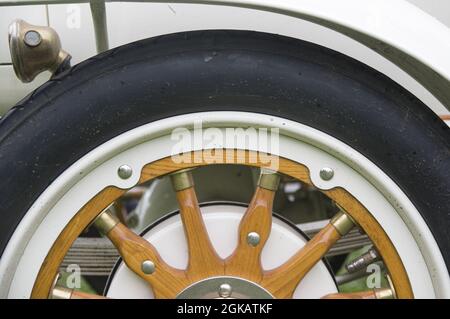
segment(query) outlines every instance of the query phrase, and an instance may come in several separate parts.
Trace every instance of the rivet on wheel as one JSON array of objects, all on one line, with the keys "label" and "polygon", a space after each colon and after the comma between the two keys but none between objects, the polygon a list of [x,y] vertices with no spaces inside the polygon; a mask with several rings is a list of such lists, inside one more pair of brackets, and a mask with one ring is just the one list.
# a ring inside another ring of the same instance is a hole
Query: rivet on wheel
[{"label": "rivet on wheel", "polygon": [[320,170],[320,176],[323,180],[327,181],[332,179],[334,175],[334,170],[328,167],[325,167]]},{"label": "rivet on wheel", "polygon": [[150,274],[154,273],[155,271],[156,266],[155,265],[152,261],[148,260],[147,260],[142,263],[141,268],[143,272],[144,273],[149,275]]},{"label": "rivet on wheel", "polygon": [[131,177],[133,172],[131,167],[127,165],[121,165],[118,170],[118,176],[123,179],[127,179]]},{"label": "rivet on wheel", "polygon": [[258,245],[260,241],[260,235],[258,233],[254,232],[250,232],[247,236],[247,240],[248,244],[249,244],[254,247]]},{"label": "rivet on wheel", "polygon": [[230,297],[232,293],[232,288],[230,284],[224,283],[225,284],[221,284],[219,288],[219,296],[223,298],[228,298]]}]

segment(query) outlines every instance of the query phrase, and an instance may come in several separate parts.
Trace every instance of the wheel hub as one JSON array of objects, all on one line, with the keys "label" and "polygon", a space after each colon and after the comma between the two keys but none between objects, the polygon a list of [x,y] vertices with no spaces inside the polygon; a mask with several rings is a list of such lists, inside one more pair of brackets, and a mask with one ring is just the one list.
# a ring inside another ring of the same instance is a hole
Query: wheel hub
[{"label": "wheel hub", "polygon": [[[215,249],[221,258],[227,258],[237,246],[239,224],[247,208],[234,204],[214,204],[202,207],[202,214],[208,234]],[[142,236],[156,247],[161,255],[171,266],[181,269],[187,268],[189,255],[180,215],[175,213],[149,227]],[[274,216],[271,234],[262,253],[261,263],[264,269],[273,269],[284,263],[298,250],[306,244],[308,240],[296,226]],[[231,286],[231,298],[273,298],[265,289],[252,281],[233,276],[216,276],[202,279],[189,286],[179,293],[178,298],[220,298],[219,289],[222,284],[227,284]],[[115,268],[111,275],[110,280],[105,292],[108,297],[115,298],[154,298],[152,291],[147,284],[138,277],[121,261]],[[297,288],[294,295],[295,298],[319,298],[328,293],[338,292],[332,275],[324,262],[320,261],[308,274]]]},{"label": "wheel hub", "polygon": [[199,281],[188,287],[177,296],[177,299],[273,299],[273,296],[266,290],[262,287],[250,281],[237,277],[222,276],[218,277],[214,277]]}]

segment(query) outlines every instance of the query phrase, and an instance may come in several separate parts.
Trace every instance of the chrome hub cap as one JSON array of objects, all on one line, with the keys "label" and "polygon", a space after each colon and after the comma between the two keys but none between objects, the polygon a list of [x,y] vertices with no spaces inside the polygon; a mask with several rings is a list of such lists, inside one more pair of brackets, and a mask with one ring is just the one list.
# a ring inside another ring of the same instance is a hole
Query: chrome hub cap
[{"label": "chrome hub cap", "polygon": [[273,296],[266,290],[262,287],[250,281],[236,277],[224,276],[214,277],[199,281],[188,287],[177,296],[177,299],[273,299]]}]

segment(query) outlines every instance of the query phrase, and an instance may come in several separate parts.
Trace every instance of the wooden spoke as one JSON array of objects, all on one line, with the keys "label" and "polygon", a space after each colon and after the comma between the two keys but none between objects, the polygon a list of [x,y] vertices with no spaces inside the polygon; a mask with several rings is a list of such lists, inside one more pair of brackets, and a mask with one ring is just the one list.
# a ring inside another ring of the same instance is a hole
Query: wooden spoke
[{"label": "wooden spoke", "polygon": [[52,299],[108,299],[107,297],[100,295],[92,294],[71,289],[62,287],[54,287],[50,297]]},{"label": "wooden spoke", "polygon": [[322,299],[394,299],[395,295],[391,289],[387,288],[383,289],[376,289],[368,291],[348,293],[339,293],[329,294],[321,298]]},{"label": "wooden spoke", "polygon": [[258,282],[262,279],[263,271],[261,264],[261,254],[264,246],[270,234],[272,223],[272,210],[275,193],[279,183],[279,175],[274,172],[262,171],[257,188],[247,210],[240,223],[238,233],[238,246],[230,257],[226,259],[225,269],[226,275],[233,275],[243,277]]},{"label": "wooden spoke", "polygon": [[362,291],[364,292],[344,293],[339,293],[329,294],[321,298],[322,299],[376,299],[376,296],[374,291]]},{"label": "wooden spoke", "polygon": [[285,263],[277,268],[265,272],[261,284],[277,298],[291,298],[297,286],[302,279],[336,242],[339,238],[347,233],[352,228],[354,224],[350,217],[344,213],[340,212],[317,234],[300,250]]},{"label": "wooden spoke", "polygon": [[127,266],[135,273],[150,284],[152,288],[156,298],[175,298],[177,294],[189,284],[185,272],[181,270],[173,268],[164,262],[153,245],[141,237],[135,234],[106,211],[99,215],[94,224],[97,228],[109,238],[115,246]]},{"label": "wooden spoke", "polygon": [[189,170],[182,170],[171,175],[172,182],[173,184],[180,210],[181,217],[188,245],[189,257],[187,272],[190,280],[197,280],[211,276],[224,275],[224,265],[223,261],[217,254],[211,242],[205,226],[198,202],[191,173]]}]

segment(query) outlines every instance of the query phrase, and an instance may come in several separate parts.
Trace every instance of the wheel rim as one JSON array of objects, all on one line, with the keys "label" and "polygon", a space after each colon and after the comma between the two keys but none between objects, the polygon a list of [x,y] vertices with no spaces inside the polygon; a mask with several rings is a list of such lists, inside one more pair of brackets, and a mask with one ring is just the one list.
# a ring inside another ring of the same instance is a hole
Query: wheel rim
[{"label": "wheel rim", "polygon": [[[109,197],[109,201],[110,203],[113,199],[121,194],[121,191],[116,188],[112,187],[109,187],[111,188],[107,188],[108,192],[104,193],[102,192],[99,196],[94,198],[93,202],[96,203],[94,202],[98,201],[97,204],[98,206],[99,204],[98,211],[100,211],[106,206],[101,206],[104,205],[99,203],[101,202],[105,202],[105,198]],[[328,185],[320,184],[320,181],[317,181],[317,176],[313,175],[312,173],[311,178],[315,185],[320,187],[321,188],[325,189],[324,192],[327,192],[328,196],[332,198],[329,194],[334,194],[332,193],[338,194],[338,193],[343,191],[342,189],[338,188],[333,189],[333,185]],[[266,122],[271,122],[269,123],[280,125],[280,127],[285,126],[286,129],[291,124],[290,122],[283,119],[273,118],[274,117],[262,116],[265,117]],[[224,113],[228,113],[228,112],[217,112],[218,113],[223,113],[223,114],[213,114],[209,113],[207,116],[208,119],[214,118],[215,115],[217,116],[217,122],[211,121],[212,124],[217,124],[219,121],[219,117],[220,119],[220,123],[224,123],[224,117],[223,117]],[[255,116],[256,115],[252,114],[247,115],[246,113],[242,113],[238,115],[241,117],[239,122],[242,122],[242,117],[247,116],[247,118],[245,118],[246,123],[251,123],[255,124]],[[137,181],[138,180],[130,180],[127,185],[121,184],[115,182],[111,184],[121,187],[126,188],[130,187],[128,185],[134,185]],[[233,115],[233,117],[229,116],[231,114],[226,114],[228,119],[228,123],[233,121],[232,118],[235,118],[236,114]],[[313,173],[317,170],[312,166],[314,165],[308,165],[308,169],[309,167]],[[150,177],[152,173],[147,173],[143,170],[143,176],[146,174],[151,174],[149,175]],[[183,165],[176,167],[179,169],[184,167]],[[401,244],[396,239],[396,245],[397,245]],[[302,126],[297,123],[295,123],[296,126]],[[440,278],[444,278],[443,282],[445,283],[445,276]],[[277,123],[273,123],[274,120],[279,122]],[[417,280],[417,276],[414,276],[415,280]],[[161,135],[161,131],[159,131],[158,134]],[[326,190],[327,188],[331,188],[331,190]],[[205,115],[199,114],[202,116],[206,117]],[[236,112],[229,112],[230,113],[238,113]],[[148,139],[148,136],[143,137]],[[316,144],[317,141],[311,144]],[[340,204],[345,208],[345,205]],[[8,259],[3,259],[2,262],[6,260]],[[156,176],[154,173],[152,177]],[[408,262],[405,264],[407,265],[410,263]],[[198,114],[196,115],[191,115],[194,116],[198,116]],[[398,250],[401,252],[402,250],[403,249]],[[258,121],[260,120],[262,119],[258,119]],[[117,152],[117,148],[116,146],[116,150]],[[386,225],[382,226],[386,227]],[[399,292],[399,296],[401,295]],[[310,128],[307,129],[311,130]]]}]

